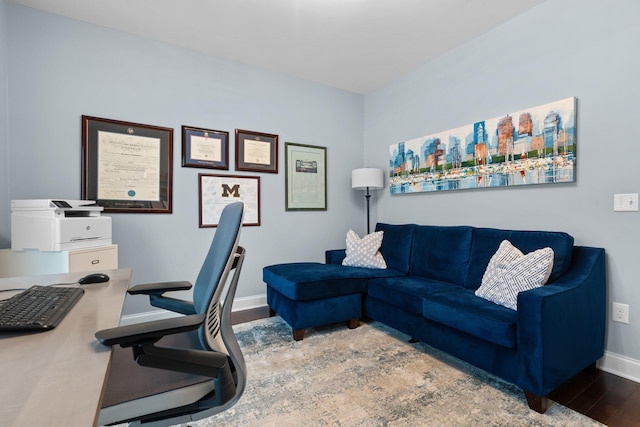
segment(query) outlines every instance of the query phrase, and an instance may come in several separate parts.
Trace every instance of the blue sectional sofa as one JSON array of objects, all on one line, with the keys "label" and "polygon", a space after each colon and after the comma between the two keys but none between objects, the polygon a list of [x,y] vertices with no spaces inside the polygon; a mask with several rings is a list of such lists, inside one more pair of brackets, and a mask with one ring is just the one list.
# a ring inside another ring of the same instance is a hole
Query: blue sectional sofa
[{"label": "blue sectional sofa", "polygon": [[[379,321],[521,387],[531,408],[542,413],[547,410],[549,393],[603,356],[604,348],[606,300],[605,249],[575,246],[573,237],[563,232],[522,231],[456,226],[395,225],[378,223],[375,230],[384,232],[380,250],[387,264],[386,270],[342,266],[345,250],[327,250],[325,264],[304,262],[273,265],[263,269],[269,307],[292,326],[294,339],[302,339],[305,328],[345,321],[354,329],[362,316]],[[480,285],[490,260],[504,239],[526,254],[545,247],[553,248],[553,266],[546,285],[517,294],[517,311],[476,296],[475,291]]]}]

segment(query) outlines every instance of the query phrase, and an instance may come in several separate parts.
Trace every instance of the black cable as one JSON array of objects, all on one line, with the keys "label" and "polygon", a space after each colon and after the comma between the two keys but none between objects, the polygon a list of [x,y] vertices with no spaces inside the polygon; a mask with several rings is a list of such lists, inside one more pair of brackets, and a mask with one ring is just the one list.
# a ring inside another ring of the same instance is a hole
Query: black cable
[{"label": "black cable", "polygon": [[15,291],[22,291],[28,289],[26,288],[13,288],[11,289],[0,289],[0,292]]},{"label": "black cable", "polygon": [[[1,289],[0,292],[15,291],[23,291],[27,289],[28,288],[13,288],[11,289]],[[8,300],[12,298],[13,297],[7,297],[9,298],[0,299],[0,303],[3,303]]]}]

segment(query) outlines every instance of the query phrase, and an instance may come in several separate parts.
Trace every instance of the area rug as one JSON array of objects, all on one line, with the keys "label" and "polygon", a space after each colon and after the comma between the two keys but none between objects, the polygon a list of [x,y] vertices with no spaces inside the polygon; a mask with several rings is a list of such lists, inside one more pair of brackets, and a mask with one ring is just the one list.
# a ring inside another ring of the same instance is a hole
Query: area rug
[{"label": "area rug", "polygon": [[234,327],[246,360],[249,378],[246,391],[238,403],[226,412],[188,425],[197,427],[224,426],[581,426],[599,426],[603,425],[556,403],[544,414],[539,414],[529,409],[521,389],[500,379],[422,343],[409,343],[409,337],[378,322],[361,323],[358,328],[351,330],[342,324],[307,330],[303,341],[293,341],[290,328],[279,316],[238,325]]}]

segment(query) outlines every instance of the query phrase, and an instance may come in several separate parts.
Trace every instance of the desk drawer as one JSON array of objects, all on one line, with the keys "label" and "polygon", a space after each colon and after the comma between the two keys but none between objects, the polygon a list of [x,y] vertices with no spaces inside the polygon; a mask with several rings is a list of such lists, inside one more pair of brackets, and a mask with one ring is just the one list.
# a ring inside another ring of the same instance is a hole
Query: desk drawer
[{"label": "desk drawer", "polygon": [[118,268],[118,262],[117,245],[109,245],[103,246],[69,251],[69,272],[92,271],[99,271]]}]

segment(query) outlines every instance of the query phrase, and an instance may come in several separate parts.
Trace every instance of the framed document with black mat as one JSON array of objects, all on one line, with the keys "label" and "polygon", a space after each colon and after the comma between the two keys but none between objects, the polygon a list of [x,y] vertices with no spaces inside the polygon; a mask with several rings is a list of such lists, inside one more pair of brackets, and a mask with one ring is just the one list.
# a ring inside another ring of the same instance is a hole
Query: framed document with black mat
[{"label": "framed document with black mat", "polygon": [[82,199],[95,200],[98,205],[103,206],[105,212],[148,213],[172,213],[172,199],[173,129],[164,127],[86,116],[82,116]]},{"label": "framed document with black mat", "polygon": [[182,166],[225,170],[229,169],[228,159],[229,153],[229,132],[212,130],[182,125]]},{"label": "framed document with black mat", "polygon": [[236,130],[235,136],[236,140],[236,170],[241,171],[247,171],[271,173],[278,173],[278,163],[277,159],[278,153],[278,135],[237,129]]}]

